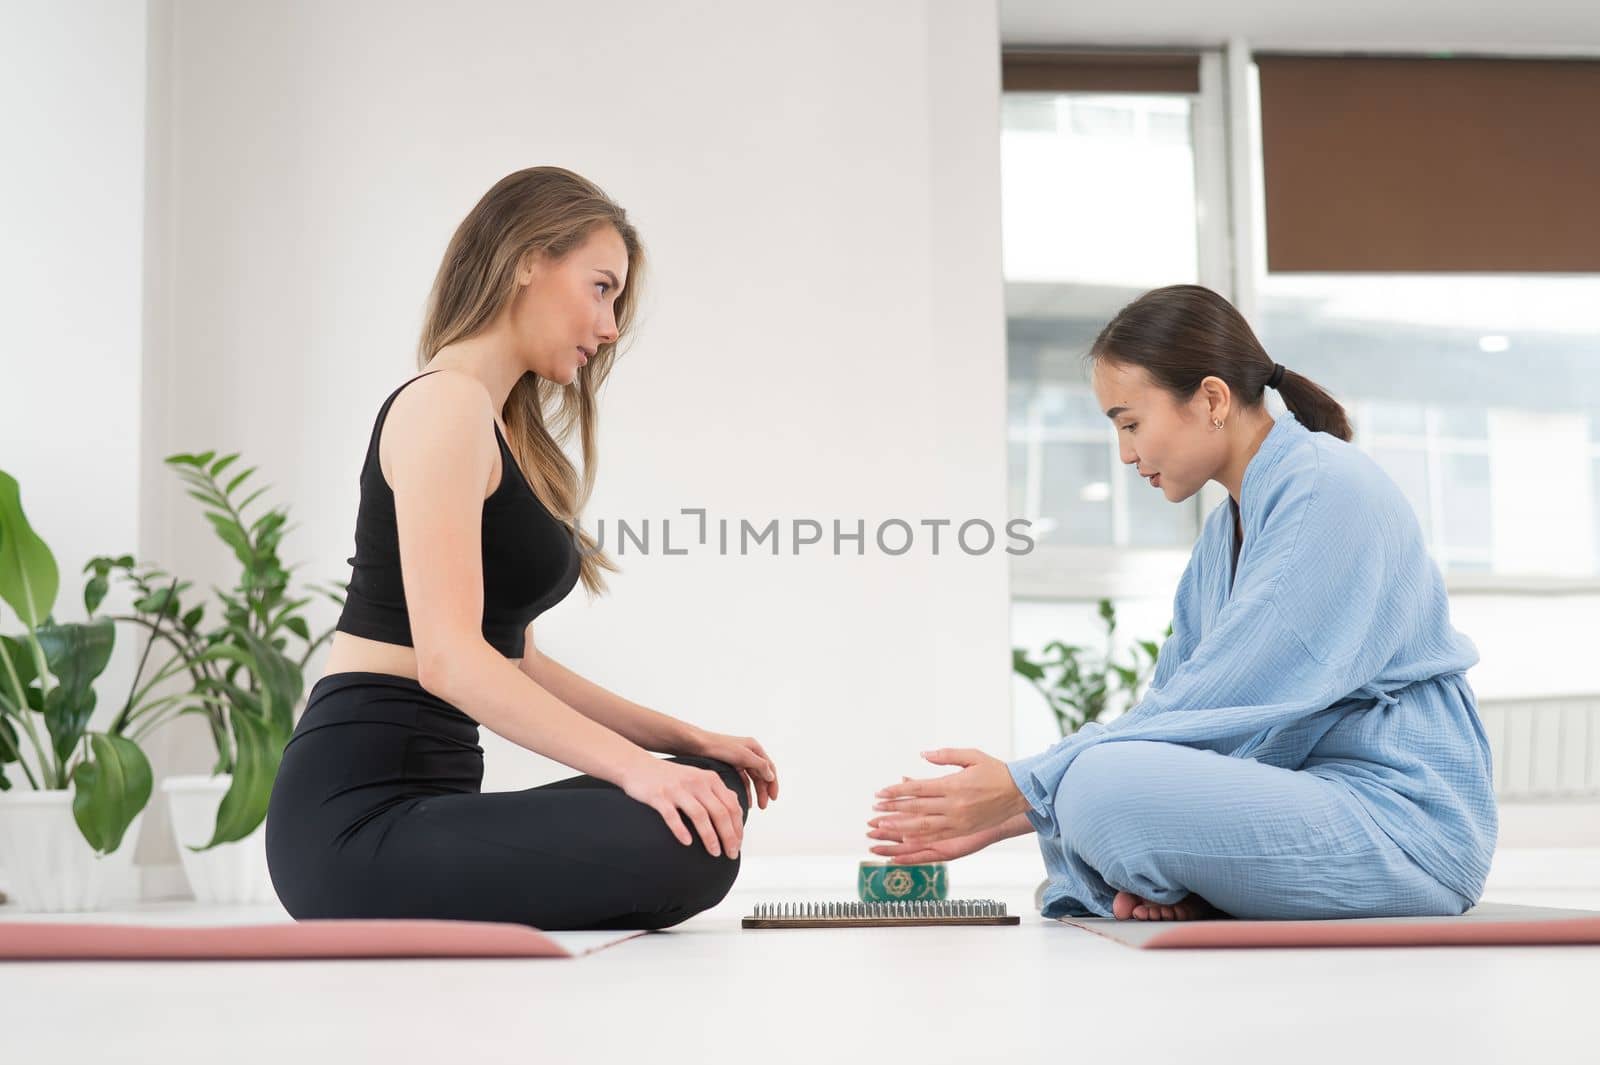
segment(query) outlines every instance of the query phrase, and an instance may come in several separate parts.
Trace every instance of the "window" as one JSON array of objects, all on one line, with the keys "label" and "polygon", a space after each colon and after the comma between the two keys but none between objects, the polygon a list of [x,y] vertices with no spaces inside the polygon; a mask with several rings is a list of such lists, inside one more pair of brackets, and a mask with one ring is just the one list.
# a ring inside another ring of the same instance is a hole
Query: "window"
[{"label": "window", "polygon": [[1002,213],[1008,325],[1010,487],[1013,515],[1031,519],[1038,552],[1087,547],[1187,548],[1198,533],[1199,503],[1174,506],[1144,487],[1119,461],[1116,434],[1094,401],[1082,359],[1100,328],[1125,304],[1150,287],[1199,280],[1196,155],[1193,139],[1194,97],[1184,94],[1008,92],[1004,98],[1002,142]]},{"label": "window", "polygon": [[[1591,578],[1600,574],[1600,474],[1595,447],[1600,421],[1600,275],[1553,274],[1276,273],[1261,268],[1254,283],[1257,334],[1276,360],[1324,385],[1351,414],[1356,444],[1371,454],[1410,498],[1432,555],[1449,578],[1485,574],[1502,581],[1523,578]],[[1253,207],[1256,262],[1264,264],[1265,211],[1258,153]],[[1252,84],[1252,116],[1259,125],[1259,88]]]},{"label": "window", "polygon": [[[1151,287],[1197,281],[1226,290],[1215,267],[1215,244],[1226,243],[1224,189],[1213,177],[1219,169],[1217,78],[1220,57],[1210,57],[1208,96],[1200,91],[1209,61],[1190,56],[1186,70],[1173,63],[1115,69],[1115,61],[1091,62],[1059,78],[1004,93],[1002,122],[1002,229],[1008,331],[1008,463],[1010,514],[1032,520],[1035,550],[1011,560],[1013,643],[1035,649],[1056,638],[1095,647],[1105,638],[1092,601],[1103,594],[1118,599],[1120,639],[1158,636],[1168,622],[1172,592],[1211,499],[1171,505],[1120,463],[1116,432],[1095,401],[1083,359],[1096,335],[1121,307]],[[1056,739],[1055,724],[1039,695],[1018,679],[1013,707],[1014,750],[1036,751]],[[1092,83],[1085,92],[1058,83],[1076,78]]]},{"label": "window", "polygon": [[[1302,225],[1279,225],[1294,270],[1269,270],[1258,70],[1242,41],[1202,55],[1188,82],[1153,89],[1100,55],[1101,84],[1083,88],[1035,71],[1031,83],[1007,77],[1002,122],[1003,244],[1008,324],[1008,446],[1011,514],[1034,519],[1037,548],[1012,560],[1013,644],[1036,650],[1053,639],[1099,650],[1105,637],[1095,599],[1111,597],[1117,605],[1116,651],[1126,660],[1131,639],[1155,638],[1170,617],[1172,594],[1203,516],[1226,496],[1220,488],[1173,507],[1120,466],[1116,438],[1090,393],[1081,358],[1098,332],[1125,303],[1154,286],[1197,281],[1233,300],[1277,360],[1323,385],[1347,407],[1356,437],[1409,499],[1431,554],[1446,574],[1453,611],[1484,660],[1472,673],[1480,698],[1594,691],[1582,645],[1600,584],[1600,274],[1555,271],[1594,270],[1596,216],[1578,193],[1557,195],[1561,187],[1593,188],[1593,141],[1569,136],[1588,117],[1568,104],[1518,105],[1525,121],[1487,120],[1512,108],[1511,97],[1402,92],[1407,107],[1442,98],[1467,125],[1468,134],[1427,130],[1433,159],[1455,152],[1456,163],[1413,167],[1411,177],[1443,186],[1441,203],[1415,191],[1403,197],[1366,187],[1361,211],[1332,227],[1322,207],[1363,179],[1370,163],[1406,151],[1416,124],[1379,105],[1335,108],[1329,122],[1355,147],[1339,153],[1346,170],[1319,164],[1328,149],[1318,122],[1283,120],[1278,127],[1296,132]],[[1036,751],[1055,741],[1055,726],[1042,701],[1026,682],[1014,679],[1013,739],[1016,752]],[[1475,163],[1478,194],[1498,180],[1518,184],[1521,223],[1493,218],[1496,203],[1472,201],[1456,179]],[[1504,166],[1505,153],[1516,148],[1551,162],[1542,168]],[[1600,74],[1566,65],[1556,72],[1563,85]],[[1542,212],[1563,215],[1556,223],[1530,224]],[[1327,101],[1310,91],[1300,101],[1322,108]],[[1423,195],[1432,213],[1405,207]]]},{"label": "window", "polygon": [[1377,275],[1266,275],[1259,287],[1261,340],[1279,361],[1319,382],[1344,403],[1351,415],[1356,441],[1407,491],[1434,557],[1447,573],[1478,572],[1509,576],[1590,576],[1599,572],[1600,542],[1593,440],[1600,409],[1592,366],[1600,351],[1600,322],[1584,322],[1600,304],[1600,278],[1391,276]]}]

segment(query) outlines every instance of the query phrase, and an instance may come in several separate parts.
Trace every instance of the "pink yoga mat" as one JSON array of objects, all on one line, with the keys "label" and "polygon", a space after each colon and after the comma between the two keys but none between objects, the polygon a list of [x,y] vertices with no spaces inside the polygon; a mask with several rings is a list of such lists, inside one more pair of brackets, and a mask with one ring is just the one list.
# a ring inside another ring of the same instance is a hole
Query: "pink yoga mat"
[{"label": "pink yoga mat", "polygon": [[1204,948],[1273,948],[1474,945],[1600,944],[1600,911],[1485,903],[1455,917],[1400,917],[1275,921],[1216,919],[1175,922],[1062,917],[1056,920],[1141,949]]},{"label": "pink yoga mat", "polygon": [[0,921],[0,959],[253,959],[425,957],[577,957],[644,932],[612,932],[548,933],[520,924],[448,920],[332,919],[225,925],[191,926],[172,924],[76,923],[53,921]]}]

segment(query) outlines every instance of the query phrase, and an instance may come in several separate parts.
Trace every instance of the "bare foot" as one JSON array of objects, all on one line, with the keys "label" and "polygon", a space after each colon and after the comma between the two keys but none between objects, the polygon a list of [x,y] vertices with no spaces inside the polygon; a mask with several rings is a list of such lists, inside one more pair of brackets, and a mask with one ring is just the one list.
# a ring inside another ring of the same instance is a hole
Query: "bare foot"
[{"label": "bare foot", "polygon": [[1198,895],[1191,893],[1175,904],[1157,904],[1128,891],[1119,891],[1113,902],[1113,916],[1119,920],[1135,919],[1146,920],[1184,920],[1208,918],[1218,915],[1216,908]]}]

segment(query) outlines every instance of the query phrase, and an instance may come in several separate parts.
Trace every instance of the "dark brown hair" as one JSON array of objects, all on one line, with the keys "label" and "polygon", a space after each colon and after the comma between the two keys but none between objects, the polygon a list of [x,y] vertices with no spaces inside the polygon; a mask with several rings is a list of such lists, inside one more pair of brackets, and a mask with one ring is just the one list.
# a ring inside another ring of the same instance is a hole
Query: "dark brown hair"
[{"label": "dark brown hair", "polygon": [[[1143,367],[1155,382],[1183,403],[1192,398],[1207,375],[1222,379],[1247,408],[1262,406],[1265,388],[1275,366],[1241,313],[1228,301],[1210,289],[1196,285],[1175,285],[1151,290],[1121,309],[1100,333],[1089,352],[1088,360]],[[1304,427],[1349,441],[1353,434],[1345,409],[1327,391],[1306,377],[1288,369],[1277,387],[1286,407]]]}]

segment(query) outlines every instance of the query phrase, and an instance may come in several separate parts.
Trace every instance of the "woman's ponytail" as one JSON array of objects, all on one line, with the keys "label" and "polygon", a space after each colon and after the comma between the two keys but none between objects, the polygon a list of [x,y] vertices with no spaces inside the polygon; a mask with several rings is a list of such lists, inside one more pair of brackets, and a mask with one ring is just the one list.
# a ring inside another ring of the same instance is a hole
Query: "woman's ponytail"
[{"label": "woman's ponytail", "polygon": [[1277,389],[1285,405],[1298,421],[1309,430],[1324,432],[1349,442],[1353,434],[1345,409],[1329,393],[1310,379],[1291,370],[1286,370]]}]

